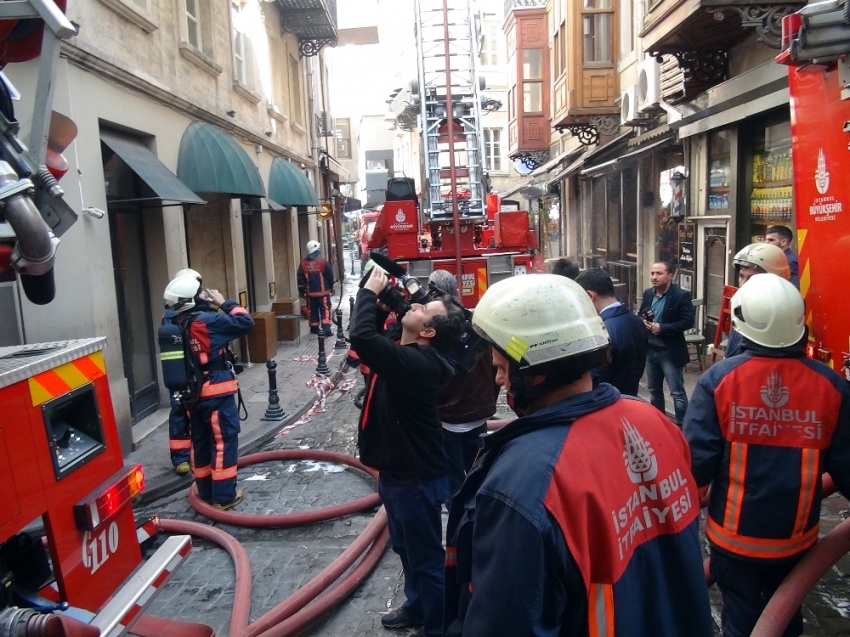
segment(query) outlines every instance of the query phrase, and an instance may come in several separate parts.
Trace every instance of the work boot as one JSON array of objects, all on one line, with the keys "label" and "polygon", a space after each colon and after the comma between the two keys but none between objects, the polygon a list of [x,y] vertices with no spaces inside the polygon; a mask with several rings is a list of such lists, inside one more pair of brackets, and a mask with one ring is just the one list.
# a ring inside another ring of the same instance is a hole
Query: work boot
[{"label": "work boot", "polygon": [[425,620],[414,618],[404,606],[402,606],[389,612],[381,617],[381,623],[386,628],[393,629],[404,628],[412,626],[422,625]]},{"label": "work boot", "polygon": [[185,462],[180,463],[174,467],[175,473],[181,476],[186,475],[190,472],[191,468],[189,462]]},{"label": "work boot", "polygon": [[214,508],[221,510],[228,510],[236,506],[243,501],[244,497],[244,493],[242,489],[236,488],[236,498],[232,501],[228,503],[215,503]]}]

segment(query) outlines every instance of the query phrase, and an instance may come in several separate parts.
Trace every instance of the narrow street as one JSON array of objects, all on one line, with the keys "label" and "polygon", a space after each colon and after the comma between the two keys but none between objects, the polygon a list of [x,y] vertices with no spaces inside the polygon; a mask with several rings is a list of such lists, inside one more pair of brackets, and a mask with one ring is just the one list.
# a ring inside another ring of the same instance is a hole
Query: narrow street
[{"label": "narrow street", "polygon": [[[371,519],[373,510],[321,523],[286,529],[251,529],[216,523],[243,545],[251,560],[252,582],[250,621],[257,619],[315,576],[355,540]],[[374,480],[357,470],[324,462],[302,461],[256,465],[239,470],[239,486],[245,490],[245,500],[237,510],[242,513],[263,515],[304,511],[346,502],[374,492]],[[190,557],[159,594],[147,612],[153,615],[212,626],[219,637],[228,635],[235,582],[232,561],[224,550],[207,541],[196,540]],[[412,631],[386,631],[379,622],[382,614],[404,602],[403,581],[400,559],[387,547],[377,567],[355,593],[320,620],[299,634],[307,636],[342,637],[353,635],[410,635]],[[344,378],[354,380],[354,386],[344,391],[336,389],[328,395],[324,413],[314,413],[308,420],[263,444],[262,450],[311,449],[356,455],[356,430],[359,413],[353,398],[364,383],[358,371],[348,371]],[[804,608],[807,637],[850,636],[850,558],[844,557],[809,595]],[[189,505],[186,488],[136,509],[137,517],[152,515],[211,524]],[[287,383],[281,386],[282,395],[311,376],[314,362],[299,363],[280,357],[280,369],[287,374]],[[841,496],[836,495],[825,500],[822,510],[822,535],[841,521],[849,505]],[[255,397],[250,403],[251,420],[264,409],[263,394],[257,386]],[[719,626],[720,600],[716,587],[711,589],[712,611]],[[342,298],[356,294],[357,276],[348,276]],[[499,416],[510,416],[503,392],[499,398]],[[689,386],[699,378],[699,368],[689,365]],[[146,440],[136,454],[157,455]],[[316,346],[316,337],[305,337],[305,348]],[[335,371],[342,357],[334,356],[330,367]],[[348,303],[344,303],[344,325],[348,324]]]}]

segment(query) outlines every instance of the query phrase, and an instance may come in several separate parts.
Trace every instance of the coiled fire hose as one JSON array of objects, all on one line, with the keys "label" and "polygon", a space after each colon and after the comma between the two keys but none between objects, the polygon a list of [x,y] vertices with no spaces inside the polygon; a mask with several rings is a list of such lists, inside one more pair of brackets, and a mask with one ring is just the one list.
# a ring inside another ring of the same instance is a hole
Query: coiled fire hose
[{"label": "coiled fire hose", "polygon": [[[233,609],[229,632],[230,637],[287,637],[298,633],[342,601],[356,589],[376,566],[385,548],[388,538],[386,514],[382,506],[358,538],[330,564],[305,585],[254,622],[249,624],[251,582],[251,570],[247,553],[233,536],[215,527],[190,521],[159,519],[160,530],[170,533],[185,533],[207,539],[220,545],[229,553],[235,564],[236,582]],[[199,498],[194,484],[189,495],[190,502],[197,511],[213,520],[238,526],[267,528],[272,527],[285,528],[327,520],[380,506],[379,494],[372,494],[347,503],[305,512],[273,515],[257,515],[218,510]],[[349,455],[325,451],[296,449],[261,452],[240,458],[237,464],[240,468],[263,462],[297,460],[315,460],[347,465],[377,478],[377,473]],[[360,562],[342,580],[338,579],[361,557]],[[156,637],[167,637],[160,627]],[[144,634],[134,626],[133,633]]]}]

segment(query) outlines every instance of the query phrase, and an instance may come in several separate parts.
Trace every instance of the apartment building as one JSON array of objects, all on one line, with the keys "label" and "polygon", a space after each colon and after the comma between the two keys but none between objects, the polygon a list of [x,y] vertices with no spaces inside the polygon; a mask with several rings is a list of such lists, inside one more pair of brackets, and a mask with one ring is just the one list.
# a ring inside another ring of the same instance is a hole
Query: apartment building
[{"label": "apartment building", "polygon": [[787,70],[772,61],[778,51],[781,17],[800,8],[801,4],[667,0],[505,0],[510,130],[509,152],[531,169],[521,190],[551,209],[557,207],[560,252],[577,260],[582,268],[604,265],[616,280],[620,297],[633,305],[648,281],[648,266],[660,259],[672,261],[679,269],[677,282],[704,302],[700,320],[710,341],[713,336],[725,284],[735,284],[731,256],[763,234],[767,226],[776,223],[793,226]]},{"label": "apartment building", "polygon": [[[64,152],[71,168],[61,182],[71,207],[84,213],[62,239],[56,262],[56,300],[48,306],[33,306],[7,281],[3,316],[14,316],[15,324],[2,326],[3,344],[107,336],[105,356],[123,448],[132,445],[133,429],[161,417],[169,397],[161,382],[155,334],[163,313],[162,289],[177,270],[190,266],[203,274],[205,286],[215,288],[253,311],[269,310],[276,299],[297,296],[295,272],[309,238],[329,243],[329,223],[317,219],[317,205],[335,194],[342,172],[321,140],[334,133],[323,122],[327,68],[323,61],[325,45],[337,43],[335,0],[322,0],[321,11],[307,10],[296,0],[229,0],[83,0],[69,4],[68,17],[80,28],[77,36],[64,43],[56,81],[54,110],[72,119],[79,129],[75,142]],[[37,76],[37,62],[7,65],[5,72],[24,97],[16,108],[22,120],[30,110]]]}]

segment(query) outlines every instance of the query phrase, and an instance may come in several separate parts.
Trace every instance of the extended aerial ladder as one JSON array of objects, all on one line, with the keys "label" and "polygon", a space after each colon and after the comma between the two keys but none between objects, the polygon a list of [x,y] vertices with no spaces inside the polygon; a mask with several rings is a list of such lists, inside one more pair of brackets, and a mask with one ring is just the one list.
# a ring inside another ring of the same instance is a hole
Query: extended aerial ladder
[{"label": "extended aerial ladder", "polygon": [[479,35],[473,0],[415,0],[417,35],[421,123],[425,176],[428,188],[423,187],[423,195],[427,192],[423,207],[426,218],[430,221],[457,219],[480,219],[486,217],[486,189],[484,183],[480,85],[477,68]]}]

